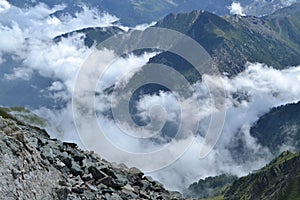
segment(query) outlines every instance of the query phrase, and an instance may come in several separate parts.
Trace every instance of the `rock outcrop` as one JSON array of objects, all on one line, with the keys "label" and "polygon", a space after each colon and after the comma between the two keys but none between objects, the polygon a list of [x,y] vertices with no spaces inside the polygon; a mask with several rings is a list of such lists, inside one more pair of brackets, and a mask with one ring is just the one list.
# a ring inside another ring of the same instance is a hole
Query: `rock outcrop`
[{"label": "rock outcrop", "polygon": [[158,182],[153,180],[149,177],[144,176],[142,172],[136,168],[129,168],[122,164],[118,164],[110,163],[100,158],[100,156],[92,152],[80,150],[76,144],[62,142],[55,139],[51,139],[45,131],[38,128],[26,125],[7,114],[0,113],[0,120],[0,199],[39,199],[59,199],[63,200],[68,199],[85,199],[89,200],[96,199],[109,199],[113,200],[132,199],[181,199],[181,194],[176,192],[169,192]]}]

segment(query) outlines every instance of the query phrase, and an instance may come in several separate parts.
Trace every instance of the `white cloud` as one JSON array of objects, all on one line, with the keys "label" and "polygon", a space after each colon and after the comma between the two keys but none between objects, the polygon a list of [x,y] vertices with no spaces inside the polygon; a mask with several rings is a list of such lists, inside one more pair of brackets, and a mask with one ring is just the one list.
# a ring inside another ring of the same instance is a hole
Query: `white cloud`
[{"label": "white cloud", "polygon": [[0,65],[6,61],[5,57],[4,59],[2,53],[0,53]]},{"label": "white cloud", "polygon": [[0,45],[0,52],[3,52],[14,53],[22,49],[25,41],[25,38],[23,32],[20,28],[17,23],[13,23],[12,22],[11,27],[0,25],[0,32],[1,36]]},{"label": "white cloud", "polygon": [[[78,70],[92,50],[85,47],[83,41],[83,36],[74,34],[73,37],[63,40],[57,44],[51,39],[60,34],[88,27],[98,27],[109,26],[119,19],[106,13],[98,13],[97,11],[88,9],[87,7],[83,7],[83,11],[75,14],[75,18],[69,15],[64,15],[59,18],[52,16],[53,13],[64,8],[64,6],[56,6],[51,9],[44,4],[38,4],[37,6],[30,8],[24,10],[14,6],[10,6],[6,13],[0,13],[0,33],[1,37],[0,44],[0,53],[1,57],[0,61],[3,61],[2,55],[9,53],[13,55],[15,59],[19,60],[23,64],[22,71],[27,67],[43,76],[63,80],[69,92],[71,92],[74,79]],[[20,73],[20,69],[15,69],[14,74],[6,75],[6,79],[21,78]],[[27,72],[22,78],[29,79],[30,77]],[[28,68],[26,72],[30,71]]]},{"label": "white cloud", "polygon": [[11,5],[10,7],[9,1],[8,3],[6,0],[0,0],[0,13],[5,13],[9,8],[10,10]]},{"label": "white cloud", "polygon": [[9,74],[4,74],[4,78],[7,80],[11,80],[10,81],[18,79],[27,80],[29,80],[31,77],[33,73],[32,69],[23,67],[13,68],[13,73]]},{"label": "white cloud", "polygon": [[134,54],[130,54],[125,58],[120,58],[116,60],[113,61],[113,62],[107,69],[102,76],[97,89],[101,91],[111,86],[118,81],[125,78],[128,79],[144,66],[149,60],[149,59],[157,54],[157,52],[153,52],[155,53],[145,53],[139,56],[135,56]]},{"label": "white cloud", "polygon": [[[208,176],[214,176],[223,173],[232,173],[240,176],[248,174],[251,171],[261,168],[273,158],[273,156],[268,149],[263,147],[258,144],[255,138],[250,135],[250,126],[254,123],[271,108],[277,106],[300,101],[300,88],[299,84],[294,84],[300,82],[300,67],[293,67],[282,70],[277,70],[262,64],[251,64],[249,63],[246,70],[232,79],[223,77],[224,86],[229,94],[226,103],[227,113],[222,133],[217,144],[212,152],[204,159],[199,159],[200,148],[204,138],[199,135],[197,140],[187,152],[176,162],[170,166],[159,171],[150,174],[165,184],[170,189],[178,189],[186,187],[192,182]],[[244,162],[240,162],[235,159],[232,150],[238,139],[242,141],[247,153],[246,157],[240,157]],[[241,100],[236,100],[234,93],[247,94],[247,99]],[[200,93],[205,93],[202,83],[198,83],[196,87],[198,88],[197,93],[203,97]],[[215,108],[207,109],[204,115],[217,113]],[[201,105],[205,107],[211,107],[212,105],[203,103],[203,99],[199,99]],[[206,130],[207,123],[201,123],[200,129]],[[282,149],[293,148],[287,145],[283,145]],[[187,116],[187,121],[192,119]],[[172,100],[169,105],[173,105]],[[193,109],[189,107],[187,110]]]},{"label": "white cloud", "polygon": [[[174,121],[174,122],[178,120],[178,115],[177,115],[180,109],[178,100],[176,98],[172,93],[166,92],[160,92],[159,95],[146,95],[141,99],[139,101],[137,105],[137,108],[139,112],[137,115],[141,117],[144,121],[147,121],[147,117],[149,117],[149,111],[150,113],[152,107],[157,105],[162,106],[160,107],[164,109],[164,111],[167,116],[166,120],[170,121]],[[153,113],[158,115],[156,117],[157,119],[161,118],[160,121],[164,120],[162,113]]]},{"label": "white cloud", "polygon": [[[12,81],[16,79],[30,80],[33,73],[38,73],[42,76],[48,78],[53,79],[53,84],[49,87],[41,90],[41,94],[47,93],[47,97],[56,100],[61,100],[70,101],[75,79],[78,71],[88,56],[93,50],[85,47],[83,40],[83,35],[75,34],[69,38],[63,38],[61,42],[56,43],[52,40],[56,36],[68,32],[89,27],[103,27],[110,26],[119,19],[107,13],[101,13],[97,11],[83,6],[83,11],[77,13],[73,16],[67,14],[57,17],[52,14],[63,9],[65,5],[60,5],[50,8],[46,5],[41,3],[36,6],[24,9],[19,8],[9,4],[5,1],[0,1],[0,7],[5,6],[6,10],[0,13],[0,33],[1,37],[0,44],[0,63],[5,61],[2,55],[10,55],[14,61],[18,61],[18,66],[23,66],[11,69],[12,72],[4,75],[4,80],[8,81]],[[66,140],[80,142],[76,137],[74,128],[72,122],[72,111],[69,101],[65,108],[61,110],[49,110],[45,108],[40,108],[39,113],[51,120],[51,131],[53,137],[55,132],[61,133],[65,131],[65,135],[55,135]],[[46,91],[51,92],[50,97]]]},{"label": "white cloud", "polygon": [[297,2],[297,0],[281,0],[281,3],[285,6],[290,6],[292,4]]},{"label": "white cloud", "polygon": [[55,83],[54,81],[50,87],[48,87],[49,92],[50,91],[60,91],[64,89],[64,84],[63,83],[59,81],[55,81]]},{"label": "white cloud", "polygon": [[[166,115],[166,119],[159,112],[152,116],[156,120],[167,120],[178,124],[178,119],[185,124],[198,122],[197,120],[202,119],[199,129],[201,133],[197,138],[196,142],[177,160],[171,165],[158,171],[149,174],[162,182],[170,189],[182,189],[192,182],[200,178],[217,175],[223,173],[232,173],[240,176],[262,167],[271,160],[273,156],[268,149],[259,145],[255,139],[251,136],[249,131],[252,124],[256,122],[263,114],[267,112],[273,107],[299,101],[300,99],[300,86],[294,83],[300,82],[300,67],[293,67],[282,70],[277,70],[259,63],[253,64],[249,63],[246,70],[232,79],[221,77],[223,85],[228,93],[225,103],[227,112],[222,133],[217,144],[207,157],[203,159],[199,159],[200,148],[203,143],[210,116],[218,114],[219,110],[211,104],[210,96],[204,83],[198,82],[194,87],[199,106],[201,104],[200,112],[194,116],[192,111],[197,109],[194,104],[189,103],[189,98],[180,103],[173,95],[168,92],[161,92],[155,95],[147,95],[140,99],[137,105],[138,113],[143,119],[147,119],[151,112],[151,108],[160,105]],[[125,151],[140,153],[145,153],[164,148],[154,141],[140,141],[123,133],[130,133],[139,137],[148,136],[152,134],[147,127],[135,128],[123,121],[117,123],[106,116],[99,113],[98,117],[99,123],[107,137],[112,143]],[[184,141],[188,138],[195,137],[190,132],[188,124],[183,127],[186,137],[178,138],[169,143],[173,148],[170,149],[169,156],[171,157],[176,155],[176,151],[181,148]],[[134,165],[131,159],[112,152],[107,155],[103,155],[105,159],[117,162],[123,162],[130,166]],[[242,161],[237,159],[233,149],[237,142],[242,142],[245,149],[246,155],[242,155]],[[102,112],[110,106],[109,95],[100,94],[99,100],[104,104],[100,106]],[[108,74],[108,79],[102,79],[111,83],[118,80],[114,78],[116,74],[121,77],[117,70],[119,65],[115,65],[114,69],[110,70]],[[96,143],[95,137],[92,137],[86,145],[95,149],[100,148]],[[152,158],[152,161],[163,165],[165,161],[160,158]],[[126,58],[131,60],[124,60],[120,63],[132,63],[136,58],[133,56]],[[130,71],[130,67],[121,72],[125,74]],[[215,77],[208,76],[205,78],[215,80]],[[143,164],[137,167],[143,168]],[[243,97],[238,100],[237,96]]]},{"label": "white cloud", "polygon": [[245,14],[244,15],[244,10],[240,3],[238,2],[232,2],[232,4],[227,8],[229,9],[231,14],[244,16]]}]

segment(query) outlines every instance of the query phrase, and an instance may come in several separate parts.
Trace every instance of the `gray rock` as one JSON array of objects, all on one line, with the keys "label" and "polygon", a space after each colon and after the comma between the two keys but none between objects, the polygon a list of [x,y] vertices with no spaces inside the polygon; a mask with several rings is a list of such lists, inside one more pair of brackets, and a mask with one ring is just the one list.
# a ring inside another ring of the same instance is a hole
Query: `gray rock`
[{"label": "gray rock", "polygon": [[132,168],[128,169],[125,165],[112,164],[102,159],[96,154],[78,149],[77,145],[70,143],[63,143],[59,140],[51,139],[44,130],[37,128],[18,125],[13,119],[3,119],[0,115],[0,196],[6,199],[41,199],[49,200],[60,199],[58,200],[107,199],[117,200],[126,199],[153,199],[157,198],[170,199],[175,196],[164,189],[162,185],[153,180],[146,178],[142,172],[136,168]]},{"label": "gray rock", "polygon": [[114,193],[113,193],[110,198],[112,200],[122,200],[122,199],[118,194]]},{"label": "gray rock", "polygon": [[141,190],[140,193],[140,197],[143,199],[150,199],[150,197],[145,191]]},{"label": "gray rock", "polygon": [[101,171],[96,168],[97,167],[91,166],[88,168],[89,173],[91,173],[94,179],[97,180],[101,179],[106,177],[106,174],[105,174]]},{"label": "gray rock", "polygon": [[133,167],[129,169],[129,173],[140,178],[142,178],[144,174],[144,173],[140,171],[140,170],[135,167]]},{"label": "gray rock", "polygon": [[87,182],[93,180],[93,176],[90,174],[85,174],[81,177],[83,181]]},{"label": "gray rock", "polygon": [[99,190],[97,187],[90,184],[86,184],[87,188],[94,192],[98,192]]},{"label": "gray rock", "polygon": [[59,200],[63,200],[67,199],[68,195],[72,192],[71,191],[70,189],[66,187],[61,187],[63,188],[59,188],[55,190],[56,193]]},{"label": "gray rock", "polygon": [[71,167],[70,170],[73,175],[76,176],[80,175],[81,177],[84,173],[83,170],[81,168],[76,162],[72,161],[71,163]]},{"label": "gray rock", "polygon": [[80,187],[73,187],[72,190],[72,192],[79,194],[83,194],[85,190],[84,188]]}]

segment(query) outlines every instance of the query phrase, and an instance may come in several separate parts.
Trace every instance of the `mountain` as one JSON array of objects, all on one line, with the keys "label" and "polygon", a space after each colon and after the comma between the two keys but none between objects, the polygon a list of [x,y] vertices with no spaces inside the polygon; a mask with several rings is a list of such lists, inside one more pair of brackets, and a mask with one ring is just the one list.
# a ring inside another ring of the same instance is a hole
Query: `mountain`
[{"label": "mountain", "polygon": [[181,195],[176,192],[170,192],[163,188],[162,184],[144,175],[141,171],[136,168],[129,168],[122,164],[109,163],[93,152],[80,150],[76,144],[63,142],[56,139],[51,139],[44,130],[28,125],[23,122],[18,120],[4,110],[6,109],[0,109],[0,116],[0,195],[8,200],[17,199],[45,199],[43,200],[58,199],[63,200],[70,199],[74,200],[79,199],[113,199],[117,200],[126,199],[181,199]]},{"label": "mountain", "polygon": [[280,9],[291,5],[294,3],[299,3],[299,1],[297,0],[270,0],[256,1],[240,0],[239,2],[241,3],[244,8],[244,10],[243,8],[245,14],[253,16],[263,16],[268,15]]},{"label": "mountain", "polygon": [[[300,64],[300,4],[293,4],[292,6],[278,10],[274,14],[262,17],[240,16],[230,16],[222,17],[206,11],[193,11],[189,13],[170,14],[155,24],[155,27],[160,27],[175,30],[185,34],[189,36],[201,44],[210,55],[221,72],[229,76],[233,76],[243,71],[247,62],[257,62],[264,63],[275,68],[280,69],[290,66],[295,66]],[[186,76],[189,81],[194,82],[200,79],[195,70],[190,64],[180,57],[168,52],[164,52],[150,59],[149,63],[159,63],[171,66]],[[96,41],[95,37],[101,37],[106,36],[122,32],[116,28],[109,27],[106,34],[103,29],[88,29],[75,31],[86,34],[86,40]],[[63,37],[70,35],[70,33],[66,33]]]},{"label": "mountain", "polygon": [[299,49],[300,47],[300,39],[299,35],[300,31],[300,23],[299,19],[300,13],[300,3],[297,3],[285,8],[279,10],[272,14],[268,16],[264,17],[264,19],[268,21],[269,26],[282,38],[291,46],[294,46],[294,48]]},{"label": "mountain", "polygon": [[218,176],[212,177],[208,177],[204,179],[202,179],[197,182],[192,183],[184,192],[184,196],[190,198],[198,198],[203,199],[222,195],[227,187],[231,185],[238,177],[226,174],[223,174]]},{"label": "mountain", "polygon": [[51,7],[55,5],[62,4],[66,5],[66,8],[61,12],[56,13],[59,14],[64,14],[66,13],[73,14],[81,10],[81,7],[83,4],[91,8],[96,9],[107,12],[120,18],[120,22],[124,25],[134,26],[134,25],[146,23],[150,23],[159,19],[172,12],[189,12],[196,9],[203,9],[220,14],[221,15],[228,14],[229,12],[227,8],[230,4],[230,1],[226,0],[214,0],[210,1],[198,0],[134,0],[121,0],[123,1],[115,0],[95,0],[87,1],[78,0],[74,1],[66,0],[65,1],[59,0],[43,0],[35,1],[27,0],[23,1],[17,0],[9,0],[10,3],[16,6],[21,7],[31,7],[36,5],[41,2]]},{"label": "mountain", "polygon": [[269,164],[265,167],[260,170],[249,175],[241,178],[235,181],[229,188],[225,193],[224,199],[233,200],[238,200],[242,199],[247,200],[257,200],[261,199],[276,200],[278,199],[291,200],[299,199],[300,197],[299,187],[300,169],[300,154],[295,152],[295,154],[287,151],[283,153]]},{"label": "mountain", "polygon": [[[246,62],[257,62],[264,63],[275,68],[281,69],[287,66],[300,65],[300,44],[299,40],[300,36],[299,28],[300,19],[299,14],[300,8],[299,3],[295,5],[279,11],[270,16],[258,18],[258,17],[239,16],[221,17],[205,11],[194,11],[190,13],[174,14],[169,15],[157,23],[156,26],[175,30],[180,32],[186,34],[201,44],[211,56],[221,72],[231,75],[235,75],[244,70],[244,66]],[[167,53],[164,53],[152,59],[151,62],[156,62],[176,66],[185,65],[184,61],[176,62],[173,61],[179,60]]]},{"label": "mountain", "polygon": [[[295,200],[300,198],[300,190],[299,186],[300,174],[300,153],[293,153],[286,151],[281,154],[262,169],[255,171],[244,177],[235,180],[229,176],[223,175],[215,177],[210,177],[204,180],[202,180],[189,186],[188,191],[192,191],[194,195],[199,194],[196,198],[210,200],[260,200]],[[206,191],[210,192],[208,196]]]},{"label": "mountain", "polygon": [[[25,7],[25,8],[33,6],[41,2],[51,7],[55,5],[62,4],[66,5],[66,8],[61,12],[56,13],[59,14],[67,14],[65,13],[73,14],[83,9],[81,7],[82,3],[91,8],[97,9],[101,11],[105,11],[120,18],[121,24],[132,26],[139,24],[152,22],[164,17],[166,15],[170,13],[189,12],[193,10],[205,10],[220,15],[225,15],[230,13],[229,7],[233,2],[230,0],[212,0],[208,1],[202,0],[121,0],[123,1],[116,0],[78,0],[74,1],[68,0],[41,0],[37,1],[27,0],[23,1],[17,0],[8,0],[10,3],[19,7]],[[260,16],[269,14],[283,7],[289,6],[292,3],[299,2],[299,0],[288,1],[274,0],[270,1],[240,0],[242,6],[245,14],[249,15]]]},{"label": "mountain", "polygon": [[146,23],[150,23],[159,19],[172,12],[189,12],[196,9],[204,9],[222,15],[230,13],[227,8],[230,4],[230,1],[226,0],[214,0],[210,1],[200,0],[121,0],[123,1],[115,0],[93,0],[87,1],[78,0],[74,1],[66,0],[65,1],[59,0],[43,0],[35,1],[27,0],[23,1],[17,0],[9,0],[10,3],[16,6],[21,7],[31,7],[41,2],[51,7],[55,5],[62,4],[66,5],[66,8],[61,12],[56,14],[62,14],[66,13],[73,14],[78,11],[82,10],[81,5],[84,4],[89,7],[92,8],[107,12],[118,17],[123,25],[127,25],[132,26],[139,24]]},{"label": "mountain", "polygon": [[117,27],[111,26],[113,27],[95,27],[85,28],[80,30],[76,30],[72,32],[67,33],[57,36],[53,39],[56,43],[58,43],[64,38],[72,37],[72,36],[77,34],[81,34],[85,35],[84,42],[84,44],[88,47],[90,47],[103,41],[114,35],[123,33],[124,31],[121,29]]},{"label": "mountain", "polygon": [[268,113],[261,117],[251,129],[250,131],[251,135],[257,139],[258,143],[269,148],[273,154],[278,154],[282,148],[288,147],[293,148],[298,151],[300,150],[300,102],[294,104],[290,104],[274,108]]}]

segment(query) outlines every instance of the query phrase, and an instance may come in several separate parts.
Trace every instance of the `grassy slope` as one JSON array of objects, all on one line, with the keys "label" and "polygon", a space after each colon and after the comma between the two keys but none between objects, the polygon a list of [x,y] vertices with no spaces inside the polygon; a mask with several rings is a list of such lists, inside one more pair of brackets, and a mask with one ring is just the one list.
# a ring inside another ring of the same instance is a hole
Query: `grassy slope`
[{"label": "grassy slope", "polygon": [[0,107],[0,116],[4,117],[2,118],[7,118],[15,120],[18,124],[23,125],[23,121],[24,122],[33,126],[37,126],[41,128],[44,128],[46,125],[46,121],[40,117],[33,113],[29,110],[23,107],[9,107],[11,108],[4,107]]},{"label": "grassy slope", "polygon": [[[190,13],[174,14],[170,14],[162,20],[158,22],[156,26],[172,29],[184,33],[188,35],[200,43],[208,52],[218,66],[221,72],[225,72],[234,75],[244,70],[244,65],[247,61],[254,62],[261,62],[279,69],[294,65],[300,65],[300,33],[299,29],[300,21],[300,6],[291,8],[294,12],[287,18],[276,16],[272,18],[242,17],[238,16],[224,17],[223,18],[208,12],[194,11]],[[153,59],[159,62],[163,61],[171,66],[183,65],[183,62],[172,63],[173,57],[169,61],[160,55]],[[277,27],[273,25],[272,20],[280,20],[281,22]],[[278,28],[287,30],[286,33],[278,32]],[[289,15],[285,9],[282,13]],[[290,24],[287,26],[284,24]]]},{"label": "grassy slope", "polygon": [[274,160],[268,165],[262,169],[254,173],[247,176],[241,178],[234,182],[225,194],[225,199],[234,200],[238,200],[242,199],[246,200],[255,199],[266,199],[270,200],[285,199],[300,199],[300,191],[296,189],[300,186],[296,184],[299,182],[300,159],[300,153],[283,152],[279,157]]}]

